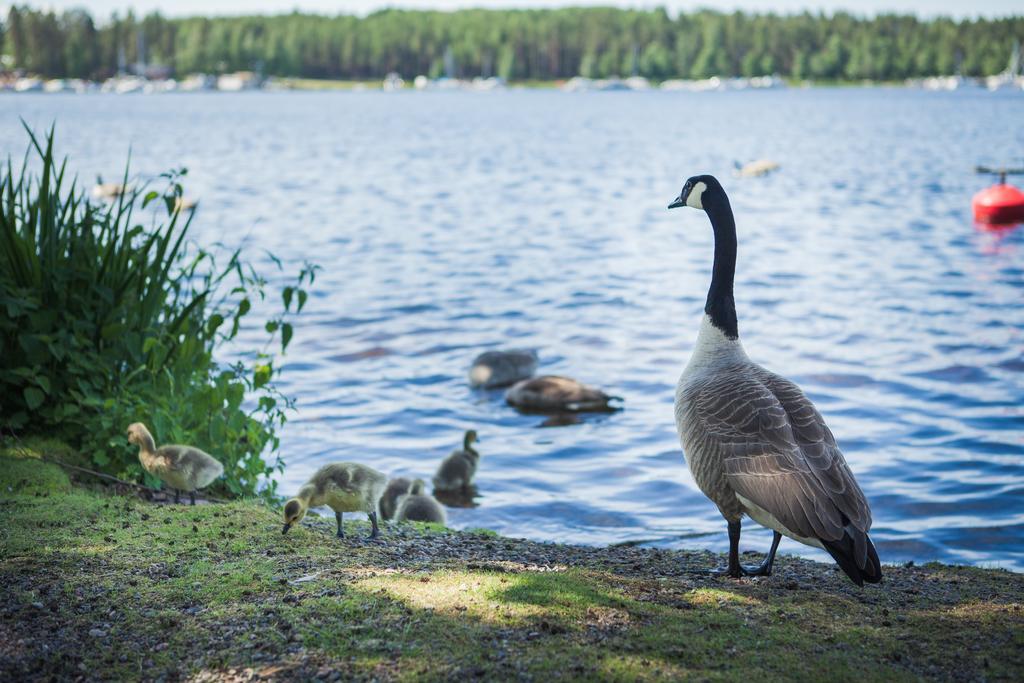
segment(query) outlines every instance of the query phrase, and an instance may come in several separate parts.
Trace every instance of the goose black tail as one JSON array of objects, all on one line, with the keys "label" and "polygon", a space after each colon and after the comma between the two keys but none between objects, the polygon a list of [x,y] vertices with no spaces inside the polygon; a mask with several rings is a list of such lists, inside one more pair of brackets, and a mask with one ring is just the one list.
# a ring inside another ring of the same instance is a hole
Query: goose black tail
[{"label": "goose black tail", "polygon": [[856,585],[861,586],[866,582],[871,583],[880,583],[882,576],[880,562],[875,547],[866,533],[853,528],[853,533],[861,537],[861,543],[867,547],[862,550],[863,566],[857,560],[858,556],[856,539],[852,536],[849,527],[844,532],[844,536],[840,539],[835,541],[825,540],[821,541],[825,549],[835,560],[840,567]]}]

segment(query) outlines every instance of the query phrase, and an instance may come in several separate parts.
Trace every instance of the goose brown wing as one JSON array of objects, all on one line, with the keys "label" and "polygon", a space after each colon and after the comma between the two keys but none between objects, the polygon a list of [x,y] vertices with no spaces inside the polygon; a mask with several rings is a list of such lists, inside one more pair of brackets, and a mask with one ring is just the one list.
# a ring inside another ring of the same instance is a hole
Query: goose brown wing
[{"label": "goose brown wing", "polygon": [[780,402],[786,412],[796,444],[805,462],[826,491],[830,499],[856,529],[867,532],[872,524],[871,512],[865,497],[824,419],[813,404],[796,384],[758,366],[757,371],[763,383]]},{"label": "goose brown wing", "polygon": [[[862,521],[866,504],[831,436],[817,412],[796,386],[756,366],[742,365],[719,372],[704,382],[690,398],[690,405],[704,448],[717,454],[730,485],[740,495],[768,511],[796,536],[835,540],[843,537],[847,519]],[[852,490],[863,505],[848,505]],[[772,389],[779,389],[782,399]]]},{"label": "goose brown wing", "polygon": [[[165,445],[158,449],[157,454],[165,458],[171,468],[189,472],[211,481],[223,473],[223,467],[221,463],[205,452],[197,448],[183,445]],[[198,474],[207,473],[206,478]]]}]

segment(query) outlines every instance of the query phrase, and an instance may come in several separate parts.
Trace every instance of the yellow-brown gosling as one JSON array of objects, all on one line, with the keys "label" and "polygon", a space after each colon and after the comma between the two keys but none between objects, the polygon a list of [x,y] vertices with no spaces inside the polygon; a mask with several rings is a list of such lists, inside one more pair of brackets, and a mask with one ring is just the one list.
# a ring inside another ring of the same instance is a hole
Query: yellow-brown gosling
[{"label": "yellow-brown gosling", "polygon": [[510,388],[506,395],[506,402],[522,411],[544,413],[571,412],[607,412],[617,410],[617,407],[609,405],[611,401],[621,399],[609,395],[598,389],[590,387],[570,378],[551,375],[547,375],[521,381]]},{"label": "yellow-brown gosling", "polygon": [[175,490],[174,503],[180,502],[180,491],[189,491],[192,506],[195,505],[195,491],[208,485],[223,474],[223,465],[210,455],[195,447],[179,445],[166,445],[156,448],[154,439],[143,423],[132,423],[127,430],[129,442],[140,447],[139,459],[145,470]]},{"label": "yellow-brown gosling", "polygon": [[532,376],[536,370],[538,361],[536,352],[529,350],[507,350],[505,351],[488,351],[481,354],[474,359],[468,374],[470,385],[475,388],[482,388],[487,389],[505,387]]},{"label": "yellow-brown gosling", "polygon": [[404,477],[396,477],[389,480],[380,500],[380,511],[383,519],[390,520],[394,518],[397,509],[399,497],[408,493],[413,482],[409,479]]},{"label": "yellow-brown gosling", "polygon": [[446,514],[444,509],[435,498],[425,493],[425,483],[420,479],[416,479],[410,488],[408,493],[400,497],[398,502],[397,521],[414,521],[429,522],[446,525]]},{"label": "yellow-brown gosling", "polygon": [[435,489],[445,491],[465,490],[470,487],[478,465],[480,455],[471,445],[478,440],[476,430],[467,430],[464,436],[462,449],[456,449],[442,461],[432,481]]},{"label": "yellow-brown gosling", "polygon": [[387,482],[387,477],[381,472],[357,463],[343,462],[323,466],[313,476],[284,507],[284,525],[282,533],[287,533],[291,526],[301,521],[310,507],[328,506],[335,511],[337,526],[337,538],[344,538],[343,523],[343,512],[363,511],[368,514],[372,527],[370,538],[379,537],[378,516],[379,503]]}]

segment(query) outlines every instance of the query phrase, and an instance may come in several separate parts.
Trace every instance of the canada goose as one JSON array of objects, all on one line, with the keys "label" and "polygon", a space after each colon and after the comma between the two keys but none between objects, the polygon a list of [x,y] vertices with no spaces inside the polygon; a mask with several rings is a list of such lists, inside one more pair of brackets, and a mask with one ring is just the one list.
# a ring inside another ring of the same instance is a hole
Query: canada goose
[{"label": "canada goose", "polygon": [[508,390],[505,401],[522,411],[546,413],[559,412],[612,412],[620,408],[608,404],[612,400],[621,401],[621,398],[608,395],[602,391],[588,386],[569,378],[551,375],[546,375],[521,381]]},{"label": "canada goose", "polygon": [[400,496],[396,515],[399,521],[414,521],[429,522],[446,525],[446,514],[443,507],[432,496],[425,494],[425,483],[417,478],[410,488],[407,494]]},{"label": "canada goose", "polygon": [[469,430],[465,432],[462,449],[456,449],[441,462],[432,481],[435,489],[442,491],[466,490],[470,487],[478,465],[480,455],[471,445],[478,440],[476,430]]},{"label": "canada goose", "polygon": [[174,503],[180,502],[180,491],[189,491],[192,506],[195,505],[195,490],[205,487],[223,474],[223,465],[213,457],[198,448],[180,445],[166,445],[156,448],[154,439],[143,423],[133,423],[127,428],[128,442],[139,446],[139,459],[145,470],[175,490]]},{"label": "canada goose", "polygon": [[[781,535],[826,550],[857,585],[882,579],[878,555],[867,533],[872,523],[869,506],[823,418],[798,386],[750,361],[739,340],[733,290],[737,241],[733,214],[726,194],[714,176],[702,175],[688,179],[681,192],[668,208],[687,206],[704,210],[712,223],[715,241],[714,266],[699,335],[692,355],[679,380],[675,400],[675,417],[687,464],[698,486],[717,506],[727,521],[730,545],[727,575],[770,575]],[[775,531],[770,551],[761,566],[752,569],[740,566],[738,548],[743,514]]]},{"label": "canada goose", "polygon": [[328,506],[335,511],[337,524],[337,538],[344,538],[343,512],[364,511],[368,514],[372,527],[370,538],[379,537],[378,518],[379,501],[387,483],[387,476],[373,469],[350,461],[322,466],[313,476],[285,506],[283,534],[303,518],[310,507]]},{"label": "canada goose", "polygon": [[738,162],[734,162],[735,169],[733,174],[737,177],[760,177],[768,174],[780,168],[780,164],[774,161],[763,159],[759,159],[742,165]]},{"label": "canada goose", "polygon": [[508,350],[506,351],[490,351],[482,353],[475,358],[469,372],[469,382],[472,387],[489,389],[508,386],[518,381],[531,377],[536,370],[538,361],[536,352],[529,350]]},{"label": "canada goose", "polygon": [[413,482],[407,478],[403,477],[397,477],[389,480],[380,500],[380,511],[384,520],[394,519],[397,508],[397,502],[399,497],[409,492]]}]

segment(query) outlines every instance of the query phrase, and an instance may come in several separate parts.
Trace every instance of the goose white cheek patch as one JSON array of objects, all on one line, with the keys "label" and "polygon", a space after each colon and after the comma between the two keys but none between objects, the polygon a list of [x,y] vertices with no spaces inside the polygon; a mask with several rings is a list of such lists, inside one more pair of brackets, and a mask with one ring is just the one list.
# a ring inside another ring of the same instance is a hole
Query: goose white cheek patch
[{"label": "goose white cheek patch", "polygon": [[691,190],[687,198],[686,203],[687,206],[698,209],[703,209],[702,202],[702,195],[707,186],[704,182],[697,182]]}]

